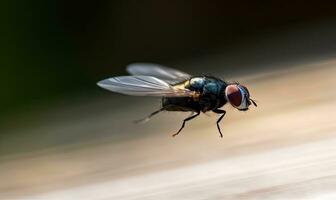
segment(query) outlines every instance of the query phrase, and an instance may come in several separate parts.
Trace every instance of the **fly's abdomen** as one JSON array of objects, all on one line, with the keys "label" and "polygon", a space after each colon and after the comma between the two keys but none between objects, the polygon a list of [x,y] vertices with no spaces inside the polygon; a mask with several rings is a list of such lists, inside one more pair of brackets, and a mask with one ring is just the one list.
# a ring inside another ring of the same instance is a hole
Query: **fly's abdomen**
[{"label": "fly's abdomen", "polygon": [[163,97],[162,100],[162,107],[166,109],[164,110],[171,111],[196,111],[200,110],[200,104],[196,101],[192,100],[194,99],[190,97]]}]

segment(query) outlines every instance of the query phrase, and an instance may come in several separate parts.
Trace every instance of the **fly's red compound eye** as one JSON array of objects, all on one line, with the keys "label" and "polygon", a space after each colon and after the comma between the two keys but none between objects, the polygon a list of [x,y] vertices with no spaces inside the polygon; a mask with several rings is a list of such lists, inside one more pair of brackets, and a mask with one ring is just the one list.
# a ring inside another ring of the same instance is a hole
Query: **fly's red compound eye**
[{"label": "fly's red compound eye", "polygon": [[235,107],[239,107],[241,105],[243,97],[240,90],[237,85],[228,85],[225,90],[226,95],[227,99],[230,103],[232,105]]}]

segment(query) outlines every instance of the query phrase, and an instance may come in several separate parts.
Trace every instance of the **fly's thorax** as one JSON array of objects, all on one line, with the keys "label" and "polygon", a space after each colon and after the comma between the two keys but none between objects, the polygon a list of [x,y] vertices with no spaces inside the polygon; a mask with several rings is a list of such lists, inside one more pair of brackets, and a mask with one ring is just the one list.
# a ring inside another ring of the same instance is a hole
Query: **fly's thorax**
[{"label": "fly's thorax", "polygon": [[195,77],[191,79],[190,80],[190,89],[195,90],[199,92],[198,98],[193,99],[197,99],[203,108],[203,111],[213,110],[222,106],[227,102],[224,95],[224,91],[226,86],[225,82],[217,78],[213,77],[203,76],[205,77]]},{"label": "fly's thorax", "polygon": [[189,80],[189,85],[190,89],[197,91],[202,91],[203,89],[203,88],[207,82],[206,78],[204,77],[194,77]]},{"label": "fly's thorax", "polygon": [[221,107],[222,106],[227,102],[224,93],[225,88],[227,84],[223,81],[219,79],[211,77],[203,76],[196,76],[198,77],[193,77],[188,80],[185,81],[174,85],[173,87],[176,89],[188,89],[194,92],[192,96],[191,97],[192,102],[196,104],[199,104],[202,109],[200,110],[210,110]]},{"label": "fly's thorax", "polygon": [[186,87],[189,89],[194,91],[198,91],[203,92],[203,90],[209,91],[210,92],[214,94],[218,94],[219,91],[225,83],[221,80],[213,77],[203,76],[198,76],[196,77],[192,77],[189,81],[189,87]]}]

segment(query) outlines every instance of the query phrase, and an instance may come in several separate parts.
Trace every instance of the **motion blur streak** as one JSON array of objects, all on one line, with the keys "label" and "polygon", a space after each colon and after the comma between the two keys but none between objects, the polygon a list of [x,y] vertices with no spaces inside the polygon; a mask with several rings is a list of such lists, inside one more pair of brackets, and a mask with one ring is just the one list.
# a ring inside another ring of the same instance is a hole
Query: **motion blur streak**
[{"label": "motion blur streak", "polygon": [[[128,109],[134,109],[125,114],[120,110],[113,112],[107,108],[117,102],[106,102],[98,99],[98,103],[93,105],[98,113],[88,113],[100,119],[78,116],[79,120],[66,118],[56,125],[52,124],[47,131],[68,133],[73,136],[78,132],[89,132],[97,137],[111,133],[129,134],[118,142],[103,137],[99,140],[85,143],[64,149],[60,147],[48,151],[10,156],[3,159],[0,165],[0,195],[1,199],[91,199],[241,199],[336,199],[336,175],[336,95],[334,88],[336,84],[336,60],[329,59],[312,62],[288,69],[284,66],[280,71],[262,72],[244,77],[236,77],[235,79],[250,86],[254,98],[258,100],[258,108],[243,113],[229,109],[227,117],[222,123],[224,138],[219,138],[214,125],[216,118],[204,116],[188,124],[184,132],[176,138],[171,138],[170,133],[177,129],[183,116],[169,113],[162,114],[147,124],[138,126],[128,124],[136,113],[145,113],[155,109],[152,102],[138,106],[132,106]],[[72,120],[72,125],[67,121]]]}]

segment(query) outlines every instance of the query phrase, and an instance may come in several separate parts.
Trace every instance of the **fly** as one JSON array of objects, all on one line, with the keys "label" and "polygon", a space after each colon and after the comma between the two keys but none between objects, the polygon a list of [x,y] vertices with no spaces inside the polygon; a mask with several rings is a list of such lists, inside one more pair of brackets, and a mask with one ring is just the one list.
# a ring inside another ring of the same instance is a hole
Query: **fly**
[{"label": "fly", "polygon": [[132,76],[121,76],[109,78],[98,82],[97,85],[110,91],[128,95],[139,96],[154,96],[162,98],[162,104],[160,109],[152,113],[140,121],[147,121],[155,115],[163,111],[171,111],[192,112],[190,116],[184,119],[180,129],[172,135],[173,137],[179,134],[184,127],[186,122],[193,119],[202,113],[211,111],[220,115],[216,123],[221,138],[223,136],[219,124],[227,112],[220,108],[229,102],[233,107],[241,111],[247,111],[252,103],[255,106],[257,106],[256,102],[250,98],[250,93],[246,87],[236,82],[232,83],[224,81],[218,78],[210,76],[192,76],[184,72],[178,70],[155,64],[145,63],[135,63],[127,66],[127,71]]}]

